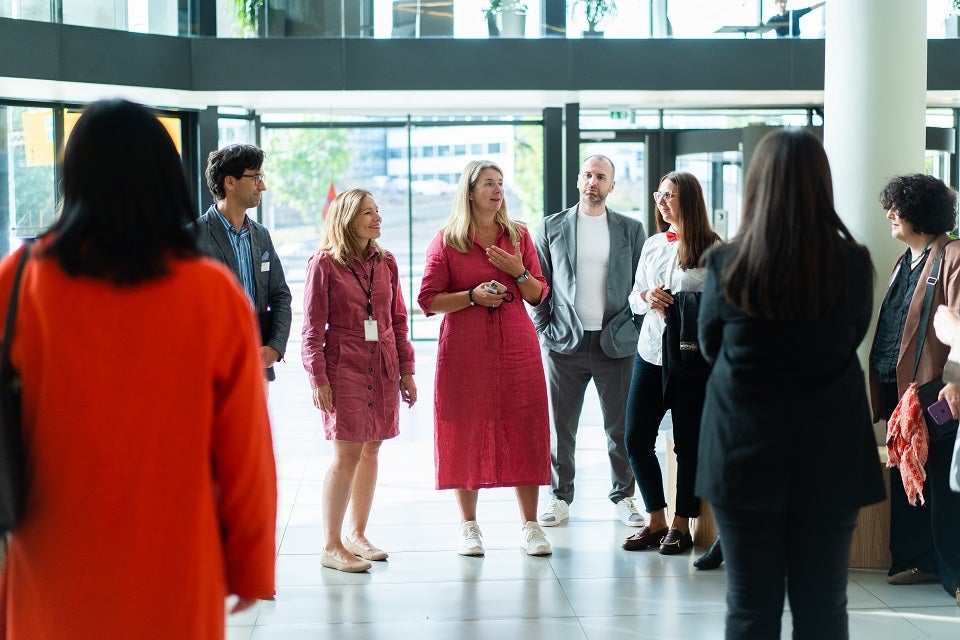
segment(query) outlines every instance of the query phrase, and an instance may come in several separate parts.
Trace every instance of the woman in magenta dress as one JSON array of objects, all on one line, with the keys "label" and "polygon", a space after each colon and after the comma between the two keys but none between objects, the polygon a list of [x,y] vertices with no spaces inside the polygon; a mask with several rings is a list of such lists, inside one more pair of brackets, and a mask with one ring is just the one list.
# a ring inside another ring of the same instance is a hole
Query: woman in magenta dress
[{"label": "woman in magenta dress", "polygon": [[549,291],[529,231],[508,217],[504,198],[502,170],[491,161],[470,161],[461,175],[450,217],[427,250],[426,263],[418,303],[427,315],[444,313],[439,342],[434,406],[436,482],[438,489],[454,489],[461,514],[458,554],[471,556],[484,554],[477,518],[478,489],[492,487],[515,487],[521,518],[521,546],[529,555],[548,555],[553,551],[536,519],[539,486],[550,483],[550,441],[546,389],[537,335],[523,302],[539,305]]},{"label": "woman in magenta dress", "polygon": [[[323,483],[323,517],[326,539],[322,559],[323,566],[347,572],[366,571],[371,565],[365,560],[386,560],[387,553],[375,547],[365,536],[377,477],[380,442],[398,435],[400,398],[411,407],[416,401],[413,348],[408,339],[407,313],[394,256],[377,246],[382,218],[370,192],[353,188],[337,196],[329,209],[320,250],[308,259],[305,284],[302,358],[313,392],[313,403],[322,412],[326,439],[333,441],[334,457]],[[349,503],[351,511],[347,535],[342,537],[343,520]]]}]

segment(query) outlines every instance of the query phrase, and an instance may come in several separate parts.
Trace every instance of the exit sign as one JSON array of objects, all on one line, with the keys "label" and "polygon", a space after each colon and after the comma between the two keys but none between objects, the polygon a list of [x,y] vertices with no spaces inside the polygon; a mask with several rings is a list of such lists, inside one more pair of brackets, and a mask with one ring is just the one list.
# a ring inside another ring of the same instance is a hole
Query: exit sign
[{"label": "exit sign", "polygon": [[631,113],[627,110],[611,110],[609,113],[610,118],[616,120],[624,120],[629,119]]}]

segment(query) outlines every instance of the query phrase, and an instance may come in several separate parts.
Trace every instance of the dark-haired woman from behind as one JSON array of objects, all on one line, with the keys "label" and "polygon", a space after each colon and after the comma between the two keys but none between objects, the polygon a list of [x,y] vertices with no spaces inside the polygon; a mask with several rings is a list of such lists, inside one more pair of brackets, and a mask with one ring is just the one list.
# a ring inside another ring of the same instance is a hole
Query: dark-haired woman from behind
[{"label": "dark-haired woman from behind", "polygon": [[856,243],[834,209],[832,181],[827,156],[818,140],[803,130],[784,129],[768,134],[756,148],[747,176],[741,229],[732,242],[709,253],[699,321],[701,351],[712,364],[702,421],[696,493],[711,503],[722,541],[727,581],[726,638],[779,639],[785,590],[791,606],[794,638],[847,638],[847,569],[853,532],[860,507],[883,500],[884,492],[863,373],[856,351],[870,325],[874,273],[867,250]]},{"label": "dark-haired woman from behind", "polygon": [[[58,221],[34,246],[23,273],[10,359],[22,378],[23,433],[27,452],[27,493],[22,521],[12,534],[0,589],[0,638],[7,640],[56,640],[66,638],[108,638],[221,640],[224,636],[224,597],[236,594],[235,612],[274,594],[276,503],[276,473],[263,385],[255,315],[232,273],[214,260],[202,257],[186,227],[194,212],[176,147],[159,120],[144,107],[118,100],[92,104],[80,117],[66,145],[63,162],[63,207]],[[19,252],[0,262],[0,318],[5,315]]]}]

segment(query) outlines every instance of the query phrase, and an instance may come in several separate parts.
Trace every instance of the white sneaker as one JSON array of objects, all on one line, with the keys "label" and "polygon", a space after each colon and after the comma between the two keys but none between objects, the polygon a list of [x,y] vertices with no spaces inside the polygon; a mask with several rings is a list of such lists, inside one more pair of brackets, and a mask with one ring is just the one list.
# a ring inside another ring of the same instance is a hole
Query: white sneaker
[{"label": "white sneaker", "polygon": [[482,534],[476,521],[468,521],[463,523],[460,528],[457,549],[458,554],[466,556],[479,556],[484,555],[484,549],[482,545]]},{"label": "white sneaker", "polygon": [[552,498],[547,507],[538,517],[538,522],[543,526],[550,527],[555,526],[567,521],[569,517],[569,508],[566,502],[562,499]]},{"label": "white sneaker", "polygon": [[521,547],[525,550],[528,555],[537,556],[543,556],[552,554],[552,548],[549,542],[546,538],[543,530],[540,525],[533,521],[528,521],[523,526],[521,530]]},{"label": "white sneaker", "polygon": [[645,517],[637,510],[635,499],[631,497],[627,497],[616,503],[615,510],[617,517],[624,525],[634,527],[642,527],[645,523]]}]

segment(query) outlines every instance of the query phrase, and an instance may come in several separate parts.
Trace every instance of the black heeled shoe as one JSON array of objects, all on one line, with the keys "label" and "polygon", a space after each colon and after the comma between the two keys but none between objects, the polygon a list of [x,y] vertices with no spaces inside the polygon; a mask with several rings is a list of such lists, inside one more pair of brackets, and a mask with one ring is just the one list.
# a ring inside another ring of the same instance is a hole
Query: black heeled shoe
[{"label": "black heeled shoe", "polygon": [[718,568],[723,561],[722,547],[718,536],[713,543],[708,551],[693,562],[694,567],[700,570],[710,570]]}]

